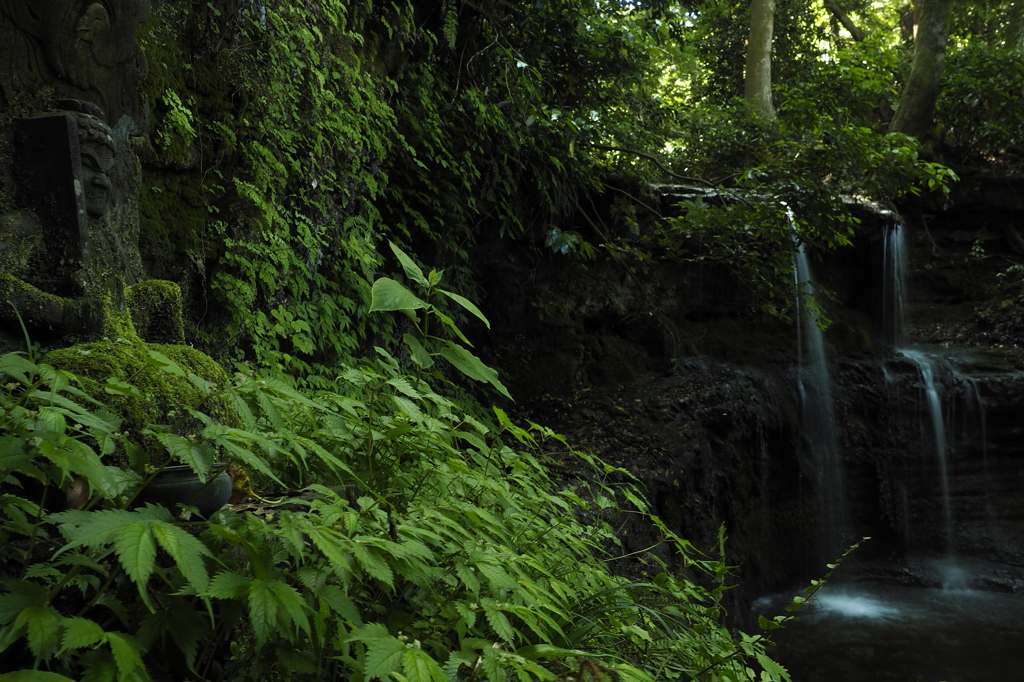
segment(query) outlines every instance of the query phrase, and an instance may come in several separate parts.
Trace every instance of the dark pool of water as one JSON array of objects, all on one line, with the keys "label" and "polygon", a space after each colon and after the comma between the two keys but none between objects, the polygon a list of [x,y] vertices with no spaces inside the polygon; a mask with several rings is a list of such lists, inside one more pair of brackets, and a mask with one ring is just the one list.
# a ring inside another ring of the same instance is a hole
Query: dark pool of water
[{"label": "dark pool of water", "polygon": [[[800,621],[777,633],[773,656],[789,669],[795,682],[995,682],[1024,681],[1024,595],[954,587],[908,587],[868,583],[846,586],[826,586],[816,598],[817,602],[800,613]],[[755,611],[770,616],[780,612],[791,596],[776,595],[757,601]]]}]

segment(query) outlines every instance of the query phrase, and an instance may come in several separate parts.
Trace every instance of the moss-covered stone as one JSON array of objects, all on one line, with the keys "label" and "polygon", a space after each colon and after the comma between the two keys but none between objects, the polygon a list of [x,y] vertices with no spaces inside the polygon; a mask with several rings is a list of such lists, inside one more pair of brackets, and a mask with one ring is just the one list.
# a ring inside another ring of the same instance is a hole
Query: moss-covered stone
[{"label": "moss-covered stone", "polygon": [[0,300],[5,302],[0,308],[0,320],[14,329],[23,324],[32,336],[42,338],[52,338],[70,333],[85,337],[102,329],[104,316],[102,302],[90,299],[70,299],[45,292],[8,273],[0,273]]},{"label": "moss-covered stone", "polygon": [[181,292],[176,283],[164,280],[148,280],[130,287],[126,292],[126,304],[135,330],[140,337],[151,343],[184,344]]},{"label": "moss-covered stone", "polygon": [[[186,433],[199,431],[201,424],[189,415],[188,409],[198,410],[229,423],[237,422],[235,414],[219,389],[226,385],[230,378],[226,370],[210,357],[188,346],[181,345],[102,340],[73,346],[48,353],[43,359],[47,363],[94,381],[83,388],[122,417],[124,431],[129,439],[145,451],[153,464],[163,463],[167,456],[157,439],[143,431],[154,424],[166,426],[171,432]],[[195,374],[215,387],[208,392],[201,390],[191,379],[165,371],[149,354],[152,349],[175,362],[188,374]],[[130,384],[139,390],[143,399],[104,391],[103,383],[111,377]]]}]

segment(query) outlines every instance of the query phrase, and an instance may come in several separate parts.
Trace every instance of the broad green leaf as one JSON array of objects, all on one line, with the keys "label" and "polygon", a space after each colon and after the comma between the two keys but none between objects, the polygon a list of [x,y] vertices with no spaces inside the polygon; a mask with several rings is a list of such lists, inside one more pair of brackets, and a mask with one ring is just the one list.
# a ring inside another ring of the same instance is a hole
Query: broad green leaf
[{"label": "broad green leaf", "polygon": [[155,567],[156,545],[148,523],[143,520],[136,520],[123,527],[117,532],[115,540],[115,550],[122,565],[126,572],[133,581],[141,587],[145,584]]},{"label": "broad green leaf", "polygon": [[6,375],[19,381],[24,384],[28,384],[30,381],[29,377],[36,375],[39,371],[40,367],[26,358],[21,353],[16,352],[4,354],[0,358],[0,374]]},{"label": "broad green leaf", "polygon": [[456,336],[460,340],[464,343],[469,346],[473,345],[454,321],[453,319],[437,310],[432,311],[435,316],[445,324]]},{"label": "broad green leaf", "polygon": [[409,311],[427,308],[428,304],[419,298],[400,283],[387,277],[383,277],[374,282],[371,292],[371,304],[368,312],[385,311],[396,311],[400,310]]},{"label": "broad green leaf", "polygon": [[114,657],[117,667],[117,682],[124,682],[128,680],[137,679],[137,671],[144,668],[141,658],[138,644],[132,637],[118,632],[107,632],[106,638]]},{"label": "broad green leaf", "polygon": [[620,664],[615,667],[615,671],[619,678],[624,682],[656,682],[655,678],[645,671],[628,664]]},{"label": "broad green leaf", "polygon": [[183,529],[171,523],[152,523],[151,532],[160,545],[173,559],[184,577],[197,592],[205,591],[209,582],[209,576],[201,556],[212,556],[209,549],[195,537]]},{"label": "broad green leaf", "polygon": [[500,381],[496,371],[485,364],[476,356],[463,347],[449,341],[447,347],[440,350],[439,354],[446,359],[461,372],[468,377],[480,382],[489,383],[503,395],[512,400],[511,396],[506,388]]},{"label": "broad green leaf", "polygon": [[417,647],[413,647],[405,650],[403,654],[403,672],[410,682],[449,682],[449,679],[441,667],[428,653]]},{"label": "broad green leaf", "polygon": [[506,642],[513,643],[515,637],[513,629],[506,615],[500,611],[494,608],[486,608],[485,615],[490,626],[499,637]]},{"label": "broad green leaf", "polygon": [[59,674],[45,671],[31,670],[24,670],[13,672],[0,674],[0,682],[74,682],[76,681]]},{"label": "broad green leaf", "polygon": [[149,349],[148,352],[150,359],[146,361],[149,364],[157,367],[170,374],[182,377],[187,377],[187,373],[174,361],[165,355],[155,350]]},{"label": "broad green leaf", "polygon": [[231,571],[224,570],[218,573],[209,583],[206,594],[211,597],[219,599],[242,599],[247,593],[250,586],[250,579]]},{"label": "broad green leaf", "polygon": [[403,654],[406,649],[404,643],[389,635],[367,639],[367,650],[365,658],[365,674],[367,679],[383,678],[393,671],[397,670]]},{"label": "broad green leaf", "polygon": [[535,660],[547,658],[591,657],[594,653],[575,649],[567,649],[547,644],[539,644],[521,647],[515,653],[529,660]]},{"label": "broad green leaf", "polygon": [[250,583],[248,593],[248,603],[250,620],[257,643],[262,644],[268,641],[275,630],[277,614],[277,603],[272,593],[268,588],[267,583],[273,581],[266,581],[259,578],[253,578]]},{"label": "broad green leaf", "polygon": [[90,647],[105,640],[105,633],[101,626],[93,621],[82,617],[66,618],[63,623],[64,631],[59,654],[70,650]]},{"label": "broad green leaf", "polygon": [[48,591],[40,584],[30,581],[24,581],[10,579],[0,582],[8,592],[0,596],[0,625],[5,625],[15,620],[19,613],[26,608],[46,606],[48,599]]},{"label": "broad green leaf", "polygon": [[58,647],[60,635],[60,626],[63,616],[53,608],[48,606],[41,607],[34,606],[23,609],[18,615],[14,624],[15,628],[25,628],[29,648],[35,657],[42,659],[48,659]]},{"label": "broad green leaf", "polygon": [[424,275],[421,268],[405,253],[393,242],[389,242],[390,247],[400,262],[407,277],[421,286],[429,288],[432,284]]},{"label": "broad green leaf", "polygon": [[171,455],[184,464],[188,465],[196,474],[200,480],[205,482],[212,466],[215,455],[213,447],[206,441],[195,443],[177,434],[160,433],[156,436]]},{"label": "broad green leaf", "polygon": [[488,329],[490,329],[490,323],[481,311],[469,300],[462,296],[446,290],[438,289],[439,292],[454,301],[483,322]]},{"label": "broad green leaf", "polygon": [[109,394],[116,395],[121,395],[143,401],[144,397],[141,391],[133,385],[115,377],[110,376],[104,384],[104,391]]},{"label": "broad green leaf", "polygon": [[403,340],[410,350],[410,356],[415,364],[423,369],[428,369],[433,365],[434,361],[433,357],[427,352],[418,339],[410,334],[407,333],[403,335]]}]

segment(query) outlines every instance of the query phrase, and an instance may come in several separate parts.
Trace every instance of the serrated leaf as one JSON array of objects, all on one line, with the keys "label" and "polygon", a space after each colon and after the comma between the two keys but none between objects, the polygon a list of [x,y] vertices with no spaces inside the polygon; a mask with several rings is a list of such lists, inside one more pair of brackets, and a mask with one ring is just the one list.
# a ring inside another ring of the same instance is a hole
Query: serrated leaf
[{"label": "serrated leaf", "polygon": [[51,519],[61,524],[60,529],[70,543],[59,549],[55,557],[68,550],[80,546],[97,547],[111,542],[120,529],[138,518],[133,512],[117,509],[89,512],[72,510],[51,515]]},{"label": "serrated leaf", "polygon": [[117,682],[125,682],[132,679],[137,679],[136,672],[140,667],[144,669],[139,650],[138,645],[133,638],[118,632],[107,632],[106,637],[117,666]]},{"label": "serrated leaf", "polygon": [[418,391],[417,392],[405,377],[395,377],[388,380],[387,384],[395,388],[406,396],[412,399],[417,400],[422,398],[422,396]]},{"label": "serrated leaf", "polygon": [[496,634],[503,640],[508,643],[513,643],[515,637],[513,629],[506,615],[497,609],[489,608],[485,610],[485,615],[489,624]]},{"label": "serrated leaf", "polygon": [[449,678],[445,675],[444,671],[436,661],[426,652],[419,648],[414,648],[405,649],[403,656],[403,672],[410,682],[449,682]]},{"label": "serrated leaf", "polygon": [[268,589],[273,596],[277,603],[277,619],[280,624],[286,619],[308,635],[309,629],[307,612],[308,606],[301,593],[294,587],[282,581],[267,582]]},{"label": "serrated leaf", "polygon": [[5,580],[1,583],[8,592],[0,596],[0,625],[5,625],[15,620],[19,613],[24,609],[32,607],[44,607],[48,601],[48,591],[40,585],[31,581]]},{"label": "serrated leaf", "polygon": [[375,637],[367,640],[367,650],[365,658],[365,668],[364,672],[366,679],[383,678],[398,668],[405,650],[405,645],[395,637],[389,635],[387,636]]},{"label": "serrated leaf", "polygon": [[783,682],[791,682],[791,677],[787,669],[763,652],[757,652],[756,658],[761,667],[771,676],[772,680],[777,680]]},{"label": "serrated leaf", "polygon": [[42,607],[32,606],[24,609],[19,613],[14,623],[15,630],[24,627],[29,648],[34,656],[40,659],[48,659],[58,647],[60,632],[59,624],[64,617],[52,607],[46,606]]},{"label": "serrated leaf", "polygon": [[168,552],[189,584],[198,592],[206,591],[209,581],[209,576],[201,556],[212,556],[211,552],[203,543],[183,529],[172,524],[158,522],[152,525],[152,534],[164,550]]},{"label": "serrated leaf", "polygon": [[353,625],[357,627],[363,625],[358,607],[337,585],[326,585],[320,592],[319,597],[321,601],[329,606],[329,608]]},{"label": "serrated leaf", "polygon": [[396,395],[390,396],[402,414],[409,418],[412,422],[420,423],[424,421],[424,415],[417,405],[409,399]]},{"label": "serrated leaf", "polygon": [[437,291],[454,301],[483,322],[488,329],[490,329],[490,324],[488,320],[480,310],[469,300],[462,296],[446,290],[438,289]]},{"label": "serrated leaf", "polygon": [[206,593],[208,596],[219,599],[242,599],[247,593],[250,586],[250,580],[247,578],[235,572],[225,570],[218,573],[209,583]]},{"label": "serrated leaf", "polygon": [[157,435],[158,439],[171,455],[184,464],[188,465],[196,474],[201,481],[205,482],[213,464],[215,453],[213,447],[207,442],[194,443],[185,438],[175,434],[162,433]]},{"label": "serrated leaf", "polygon": [[484,363],[480,359],[465,348],[448,340],[447,347],[440,349],[439,354],[450,362],[457,369],[468,377],[480,382],[489,383],[503,395],[512,400],[511,396],[508,391],[498,378],[498,373]]},{"label": "serrated leaf", "polygon": [[45,671],[29,670],[24,670],[13,672],[0,674],[0,682],[74,682],[76,681],[59,674]]},{"label": "serrated leaf", "polygon": [[485,646],[482,652],[481,663],[480,667],[484,672],[487,678],[488,682],[504,682],[507,678],[503,671],[495,649],[491,646]]},{"label": "serrated leaf", "polygon": [[423,273],[421,268],[403,251],[393,242],[389,242],[390,247],[400,262],[407,277],[424,287],[430,287],[430,283]]},{"label": "serrated leaf", "polygon": [[328,561],[331,569],[342,581],[347,582],[351,576],[352,566],[352,556],[350,552],[351,541],[323,528],[314,527],[307,530],[308,537],[319,550],[324,554]]},{"label": "serrated leaf", "polygon": [[427,308],[428,304],[419,298],[400,283],[387,277],[382,277],[374,282],[371,292],[371,304],[368,312],[385,311],[410,311]]},{"label": "serrated leaf", "polygon": [[467,603],[462,601],[458,601],[454,603],[454,605],[456,611],[464,620],[467,629],[471,629],[475,626],[477,618],[477,612],[471,609]]},{"label": "serrated leaf", "polygon": [[390,567],[385,560],[378,555],[376,548],[365,545],[367,544],[357,541],[352,544],[352,551],[358,563],[367,574],[385,584],[389,587],[393,587],[393,573]]},{"label": "serrated leaf", "polygon": [[274,630],[277,609],[277,605],[273,595],[267,587],[267,582],[259,578],[253,578],[250,583],[248,591],[248,603],[250,620],[257,643],[262,644],[267,641]]},{"label": "serrated leaf", "polygon": [[125,571],[134,582],[143,590],[145,584],[155,567],[156,545],[150,530],[149,524],[142,520],[137,520],[125,525],[117,532],[114,544],[116,553]]},{"label": "serrated leaf", "polygon": [[82,617],[72,617],[64,620],[63,625],[64,631],[61,642],[61,646],[58,655],[73,649],[90,647],[104,640],[105,633],[102,627],[93,621]]}]

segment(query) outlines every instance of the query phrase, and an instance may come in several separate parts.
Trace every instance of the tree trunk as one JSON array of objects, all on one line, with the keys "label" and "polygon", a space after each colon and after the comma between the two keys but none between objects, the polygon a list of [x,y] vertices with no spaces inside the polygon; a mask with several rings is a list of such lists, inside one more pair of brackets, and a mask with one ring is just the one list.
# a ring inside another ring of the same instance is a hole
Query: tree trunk
[{"label": "tree trunk", "polygon": [[1016,0],[1010,4],[1009,12],[1009,22],[1007,46],[1018,51],[1024,51],[1024,0]]},{"label": "tree trunk", "polygon": [[850,34],[853,40],[857,42],[862,42],[865,36],[862,30],[856,26],[835,0],[824,0],[824,6],[832,15]]},{"label": "tree trunk", "polygon": [[911,73],[902,93],[897,110],[889,127],[890,132],[901,132],[922,139],[930,129],[935,106],[940,90],[940,83],[945,59],[948,17],[954,0],[920,0],[921,10],[914,43],[914,51]]},{"label": "tree trunk", "polygon": [[744,99],[766,118],[774,121],[776,117],[771,97],[771,57],[775,0],[752,0],[750,22],[750,30],[747,49],[745,82],[744,87]]}]

